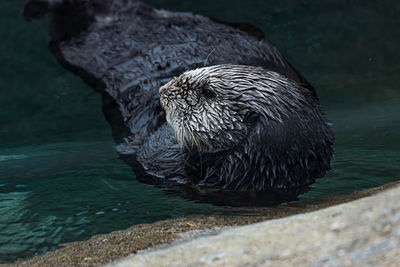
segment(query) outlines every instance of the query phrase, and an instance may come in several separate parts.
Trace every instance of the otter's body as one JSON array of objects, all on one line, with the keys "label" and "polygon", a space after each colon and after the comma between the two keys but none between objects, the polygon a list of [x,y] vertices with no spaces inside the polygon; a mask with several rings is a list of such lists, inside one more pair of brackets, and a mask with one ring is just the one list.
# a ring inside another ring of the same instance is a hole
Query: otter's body
[{"label": "otter's body", "polygon": [[186,72],[160,88],[161,103],[166,112],[167,121],[173,130],[183,152],[190,155],[184,164],[185,172],[197,186],[245,192],[258,192],[275,190],[288,190],[309,185],[317,178],[324,176],[330,165],[332,154],[333,135],[329,125],[322,113],[316,97],[313,91],[275,72],[256,67],[241,65],[217,65]]},{"label": "otter's body", "polygon": [[[23,14],[28,19],[38,18],[50,12],[50,48],[62,65],[73,72],[102,94],[104,114],[111,125],[121,156],[134,170],[138,180],[170,189],[186,197],[214,203],[236,205],[272,204],[293,199],[299,194],[308,190],[308,185],[327,171],[332,154],[333,135],[321,112],[315,90],[282,56],[277,49],[264,40],[261,31],[246,24],[232,24],[192,14],[156,10],[135,0],[102,0],[92,1],[70,0],[27,0]],[[180,96],[186,99],[185,106],[179,107],[177,100]],[[201,96],[196,92],[198,84],[206,87]],[[161,107],[159,88],[168,83],[161,93]],[[201,97],[208,97],[207,101],[199,102]],[[207,107],[207,113],[202,112],[201,107]],[[171,97],[174,90],[177,98]],[[186,126],[178,122],[183,119]],[[204,69],[197,69],[204,66],[211,66]],[[193,70],[182,75],[186,70]],[[215,91],[207,90],[213,87]]]}]

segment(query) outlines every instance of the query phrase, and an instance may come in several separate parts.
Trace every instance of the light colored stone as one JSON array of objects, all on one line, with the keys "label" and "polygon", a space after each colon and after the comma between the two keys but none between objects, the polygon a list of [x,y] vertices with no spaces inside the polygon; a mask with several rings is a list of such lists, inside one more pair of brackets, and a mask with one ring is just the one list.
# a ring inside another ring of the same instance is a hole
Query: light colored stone
[{"label": "light colored stone", "polygon": [[234,227],[222,230],[215,235],[201,236],[193,235],[194,238],[175,243],[168,247],[144,251],[108,265],[116,267],[135,266],[278,266],[364,266],[368,265],[377,266],[400,266],[400,185],[393,189],[362,199],[317,211],[240,227]]}]

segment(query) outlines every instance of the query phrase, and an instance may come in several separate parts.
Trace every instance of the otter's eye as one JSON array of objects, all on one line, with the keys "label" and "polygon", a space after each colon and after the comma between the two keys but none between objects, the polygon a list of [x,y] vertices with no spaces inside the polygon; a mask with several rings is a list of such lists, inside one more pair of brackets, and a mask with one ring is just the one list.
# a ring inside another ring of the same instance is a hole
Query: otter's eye
[{"label": "otter's eye", "polygon": [[215,92],[214,92],[211,90],[205,87],[202,88],[202,93],[205,97],[205,98],[209,99],[213,99],[217,97],[216,96]]}]

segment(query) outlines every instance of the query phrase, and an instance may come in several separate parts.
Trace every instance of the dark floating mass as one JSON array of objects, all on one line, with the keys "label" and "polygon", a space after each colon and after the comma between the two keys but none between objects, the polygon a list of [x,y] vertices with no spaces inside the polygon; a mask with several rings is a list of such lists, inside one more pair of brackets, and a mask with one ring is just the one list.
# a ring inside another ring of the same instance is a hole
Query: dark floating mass
[{"label": "dark floating mass", "polygon": [[50,47],[60,64],[80,77],[103,96],[103,111],[110,125],[122,159],[132,166],[139,181],[160,186],[187,198],[224,205],[270,205],[293,200],[300,194],[307,191],[316,178],[322,177],[330,167],[334,139],[332,131],[321,110],[315,90],[282,56],[277,49],[264,40],[263,33],[252,25],[228,23],[193,14],[157,10],[137,1],[121,0],[108,1],[104,0],[89,1],[77,0],[27,0],[22,14],[28,20],[40,18],[49,13],[50,19]]}]

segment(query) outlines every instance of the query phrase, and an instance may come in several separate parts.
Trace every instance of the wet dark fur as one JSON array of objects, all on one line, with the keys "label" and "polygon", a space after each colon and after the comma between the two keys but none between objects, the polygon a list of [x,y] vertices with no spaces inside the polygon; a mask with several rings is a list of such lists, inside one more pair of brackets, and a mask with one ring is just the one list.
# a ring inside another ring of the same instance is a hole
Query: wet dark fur
[{"label": "wet dark fur", "polygon": [[329,125],[321,111],[318,101],[311,90],[276,73],[260,68],[242,65],[218,65],[187,72],[160,88],[161,102],[167,114],[167,119],[174,131],[178,141],[186,152],[190,154],[189,160],[185,163],[186,174],[191,168],[191,176],[196,186],[256,192],[274,189],[285,189],[303,186],[314,182],[315,178],[322,177],[330,167],[330,161],[332,154],[333,135]]},{"label": "wet dark fur", "polygon": [[245,24],[231,24],[195,15],[155,10],[139,2],[118,0],[111,1],[59,0],[46,1],[28,0],[23,13],[26,18],[30,19],[42,17],[46,12],[50,14],[50,47],[60,63],[80,77],[103,95],[103,110],[112,127],[115,140],[120,143],[118,149],[123,159],[131,165],[140,181],[165,187],[186,197],[219,204],[242,205],[272,204],[293,199],[299,194],[308,190],[308,185],[327,171],[332,153],[333,136],[322,115],[317,120],[312,116],[299,120],[291,115],[285,116],[283,122],[261,120],[258,116],[248,118],[249,128],[248,134],[239,145],[213,153],[209,151],[199,153],[196,149],[182,150],[177,143],[171,128],[167,126],[159,100],[158,89],[173,78],[190,69],[220,64],[240,64],[254,66],[278,73],[295,83],[306,92],[310,107],[306,105],[306,113],[312,114],[312,107],[320,111],[315,90],[282,56],[277,49],[261,38],[260,31]]}]

